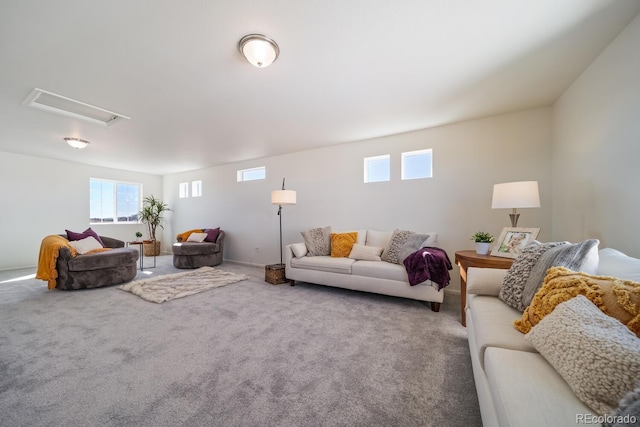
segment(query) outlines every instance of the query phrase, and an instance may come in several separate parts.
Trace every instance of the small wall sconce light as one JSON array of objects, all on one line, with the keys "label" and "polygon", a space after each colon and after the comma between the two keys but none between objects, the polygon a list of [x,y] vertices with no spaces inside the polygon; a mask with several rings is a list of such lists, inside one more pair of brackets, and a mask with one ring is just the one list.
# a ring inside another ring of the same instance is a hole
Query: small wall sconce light
[{"label": "small wall sconce light", "polygon": [[86,147],[89,143],[90,142],[82,139],[76,138],[65,137],[64,139],[67,143],[70,146],[77,149],[82,149]]},{"label": "small wall sconce light", "polygon": [[238,49],[247,60],[251,64],[259,68],[263,68],[267,67],[277,59],[279,55],[279,47],[273,39],[261,34],[250,34],[241,38],[238,44]]}]

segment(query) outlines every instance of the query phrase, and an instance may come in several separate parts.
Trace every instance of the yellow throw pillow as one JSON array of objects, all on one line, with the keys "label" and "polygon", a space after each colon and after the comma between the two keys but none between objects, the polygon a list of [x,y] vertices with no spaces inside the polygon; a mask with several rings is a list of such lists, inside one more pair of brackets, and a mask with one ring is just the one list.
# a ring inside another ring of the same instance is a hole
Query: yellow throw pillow
[{"label": "yellow throw pillow", "polygon": [[530,305],[525,310],[521,319],[514,321],[515,328],[526,334],[558,305],[578,295],[583,295],[593,302],[604,313],[617,319],[624,324],[634,333],[640,337],[640,283],[606,276],[595,276],[580,272],[575,272],[564,267],[553,267],[548,270],[542,286],[535,295]]},{"label": "yellow throw pillow", "polygon": [[348,257],[351,252],[353,245],[357,242],[358,232],[350,232],[348,233],[331,233],[330,237],[331,241],[331,257]]}]

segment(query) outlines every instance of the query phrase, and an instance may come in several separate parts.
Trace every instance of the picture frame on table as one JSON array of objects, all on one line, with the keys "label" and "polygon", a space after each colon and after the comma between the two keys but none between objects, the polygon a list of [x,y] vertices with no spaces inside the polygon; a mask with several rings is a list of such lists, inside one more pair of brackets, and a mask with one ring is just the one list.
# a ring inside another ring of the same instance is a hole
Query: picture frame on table
[{"label": "picture frame on table", "polygon": [[526,245],[534,241],[537,237],[540,231],[540,228],[530,228],[504,227],[496,243],[492,249],[491,255],[495,256],[515,259]]}]

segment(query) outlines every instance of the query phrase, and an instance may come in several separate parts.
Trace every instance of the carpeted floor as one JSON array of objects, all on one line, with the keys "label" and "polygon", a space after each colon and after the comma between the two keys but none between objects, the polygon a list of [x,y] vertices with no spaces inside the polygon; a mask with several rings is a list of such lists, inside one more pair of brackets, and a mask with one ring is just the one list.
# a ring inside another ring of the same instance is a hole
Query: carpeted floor
[{"label": "carpeted floor", "polygon": [[[438,314],[420,302],[301,283],[294,287],[264,283],[264,270],[225,262],[216,268],[249,275],[251,279],[161,304],[150,303],[113,287],[79,291],[47,291],[46,283],[29,277],[35,270],[0,271],[0,426],[481,426],[481,422],[464,328],[459,323],[458,299],[449,295]],[[171,256],[160,256],[156,268],[138,273],[137,280],[179,271],[171,266]]]}]

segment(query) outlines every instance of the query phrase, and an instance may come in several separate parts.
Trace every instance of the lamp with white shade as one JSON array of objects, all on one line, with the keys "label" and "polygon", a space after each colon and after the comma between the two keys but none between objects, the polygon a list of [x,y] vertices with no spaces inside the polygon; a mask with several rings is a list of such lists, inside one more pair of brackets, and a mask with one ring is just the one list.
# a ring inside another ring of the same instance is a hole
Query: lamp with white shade
[{"label": "lamp with white shade", "polygon": [[536,208],[540,207],[540,201],[537,181],[522,181],[518,182],[513,182],[497,184],[494,185],[492,201],[492,209],[508,208],[513,210],[510,216],[512,227],[516,227],[520,214],[516,213],[518,208]]},{"label": "lamp with white shade", "polygon": [[282,205],[296,205],[296,191],[292,190],[285,190],[285,179],[283,178],[282,186],[282,190],[276,190],[272,191],[271,196],[271,203],[279,205],[279,208],[277,214],[279,216],[280,228],[280,264],[283,265],[283,258],[282,235]]}]

